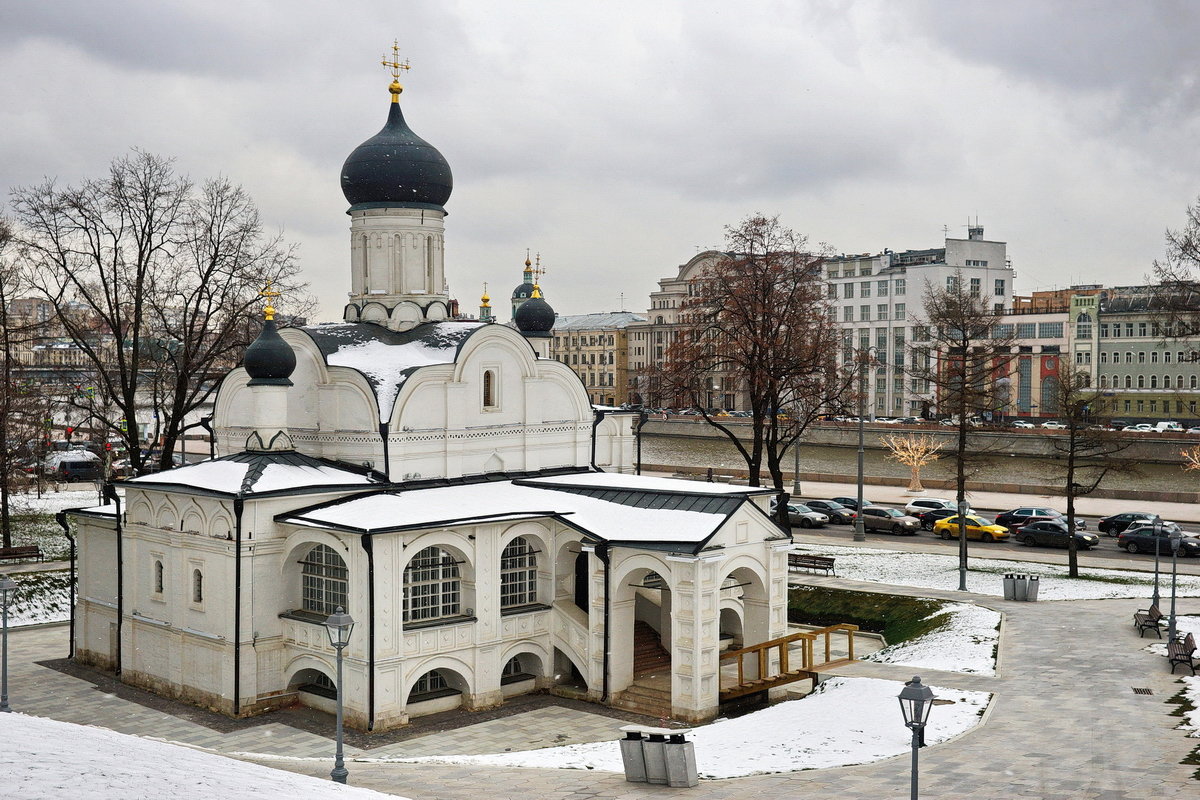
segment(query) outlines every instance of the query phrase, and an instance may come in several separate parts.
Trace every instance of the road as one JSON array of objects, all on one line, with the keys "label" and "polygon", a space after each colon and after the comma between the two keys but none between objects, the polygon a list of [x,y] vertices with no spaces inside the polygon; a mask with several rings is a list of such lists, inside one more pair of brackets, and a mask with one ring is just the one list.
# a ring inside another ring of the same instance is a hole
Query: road
[{"label": "road", "polygon": [[[868,532],[866,544],[853,542],[853,525],[828,525],[823,528],[807,529],[793,526],[793,539],[807,543],[825,543],[849,546],[882,547],[910,552],[925,552],[943,554],[958,553],[958,540],[943,540],[924,530],[917,535],[899,536],[881,532]],[[1153,572],[1155,559],[1152,554],[1130,554],[1117,548],[1117,539],[1101,533],[1099,546],[1091,550],[1079,552],[1079,563],[1084,566]],[[1013,540],[988,543],[970,540],[969,551],[972,556],[993,556],[1001,558],[1061,564],[1067,564],[1068,553],[1064,548],[1032,547],[1023,545]],[[1200,559],[1182,558],[1178,559],[1178,574],[1200,575]],[[1170,556],[1165,556],[1160,559],[1160,569],[1170,575]],[[1096,526],[1098,518],[1087,517],[1088,531],[1098,533]]]}]

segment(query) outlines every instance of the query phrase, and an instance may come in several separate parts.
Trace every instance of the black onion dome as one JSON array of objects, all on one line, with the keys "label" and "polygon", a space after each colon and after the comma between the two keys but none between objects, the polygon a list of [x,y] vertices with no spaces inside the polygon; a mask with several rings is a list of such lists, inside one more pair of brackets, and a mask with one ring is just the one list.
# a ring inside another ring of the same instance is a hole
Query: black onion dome
[{"label": "black onion dome", "polygon": [[522,303],[517,309],[514,316],[514,320],[517,327],[523,334],[546,334],[553,329],[556,315],[551,306],[541,296],[534,296]]},{"label": "black onion dome", "polygon": [[523,299],[532,297],[534,288],[533,284],[527,283],[522,283],[513,290],[512,297],[514,299]]},{"label": "black onion dome", "polygon": [[273,320],[266,320],[258,338],[250,344],[245,353],[243,365],[251,379],[248,385],[293,385],[289,379],[296,366],[296,356],[290,345],[281,337]]},{"label": "black onion dome", "polygon": [[387,122],[380,132],[358,146],[347,158],[342,169],[341,182],[344,195],[352,207],[396,207],[429,208],[444,211],[443,206],[450,196],[453,186],[452,174],[447,161],[438,150],[413,132],[406,123],[398,103],[392,103]]}]

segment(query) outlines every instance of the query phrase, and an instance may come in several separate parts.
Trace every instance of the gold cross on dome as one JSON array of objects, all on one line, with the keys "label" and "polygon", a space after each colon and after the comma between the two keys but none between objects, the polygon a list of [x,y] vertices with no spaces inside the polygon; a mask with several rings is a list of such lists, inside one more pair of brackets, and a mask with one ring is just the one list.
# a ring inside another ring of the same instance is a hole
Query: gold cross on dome
[{"label": "gold cross on dome", "polygon": [[267,299],[267,304],[263,309],[265,321],[273,321],[276,310],[272,305],[273,299],[280,296],[281,293],[272,289],[272,282],[268,281],[264,289],[259,292],[259,296]]},{"label": "gold cross on dome", "polygon": [[408,59],[403,62],[399,62],[399,55],[398,40],[394,40],[392,48],[392,61],[388,60],[386,54],[382,57],[381,64],[388,68],[390,75],[397,81],[402,71],[407,71],[411,69]]}]

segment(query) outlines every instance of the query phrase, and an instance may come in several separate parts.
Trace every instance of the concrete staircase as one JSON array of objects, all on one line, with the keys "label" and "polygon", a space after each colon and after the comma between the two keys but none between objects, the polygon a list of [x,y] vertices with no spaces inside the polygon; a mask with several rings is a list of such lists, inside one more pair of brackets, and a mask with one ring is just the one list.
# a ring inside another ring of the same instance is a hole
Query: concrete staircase
[{"label": "concrete staircase", "polygon": [[634,683],[614,699],[613,705],[618,708],[651,717],[662,719],[669,718],[672,711],[669,675],[665,681],[648,679],[635,679]]},{"label": "concrete staircase", "polygon": [[671,661],[670,654],[662,646],[659,634],[647,623],[639,621],[634,625],[634,641],[633,650],[634,672],[635,677],[647,674],[666,672],[669,676]]},{"label": "concrete staircase", "polygon": [[671,717],[671,661],[669,652],[662,647],[660,637],[651,626],[643,622],[635,622],[634,634],[633,657],[634,663],[634,681],[627,689],[614,698],[613,705],[619,708],[652,717],[667,718]]}]

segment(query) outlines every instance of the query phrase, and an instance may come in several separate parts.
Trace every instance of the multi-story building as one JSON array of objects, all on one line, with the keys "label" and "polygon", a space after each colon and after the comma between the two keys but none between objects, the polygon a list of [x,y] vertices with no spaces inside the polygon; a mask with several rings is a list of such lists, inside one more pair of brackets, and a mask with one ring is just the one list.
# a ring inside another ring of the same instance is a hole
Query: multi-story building
[{"label": "multi-story building", "polygon": [[843,332],[844,358],[873,347],[872,356],[877,365],[867,383],[867,410],[874,415],[923,415],[936,408],[937,402],[927,382],[910,377],[906,359],[913,343],[927,340],[928,321],[923,300],[927,287],[946,288],[961,276],[973,295],[990,298],[996,309],[1007,308],[1015,274],[1006,256],[1006,242],[984,240],[982,226],[971,226],[966,239],[946,238],[942,247],[898,252],[886,249],[881,253],[836,256],[827,260],[824,268],[828,294]]},{"label": "multi-story building", "polygon": [[552,331],[551,356],[569,366],[579,377],[594,404],[612,406],[629,402],[631,393],[635,388],[631,375],[629,353],[629,327],[647,322],[645,317],[631,312],[610,312],[556,317]]},{"label": "multi-story building", "polygon": [[1196,420],[1200,415],[1200,368],[1200,341],[1193,337],[1179,339],[1165,322],[1164,310],[1156,304],[1156,286],[1132,286],[1103,289],[1091,296],[1073,296],[1070,308],[1072,327],[1072,357],[1077,367],[1088,370],[1094,385],[1103,391],[1106,398],[1106,414],[1136,421],[1167,420]]}]

